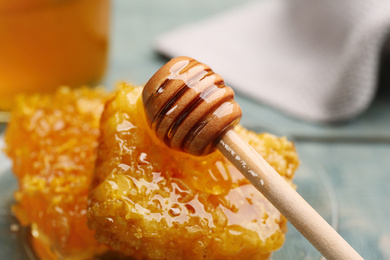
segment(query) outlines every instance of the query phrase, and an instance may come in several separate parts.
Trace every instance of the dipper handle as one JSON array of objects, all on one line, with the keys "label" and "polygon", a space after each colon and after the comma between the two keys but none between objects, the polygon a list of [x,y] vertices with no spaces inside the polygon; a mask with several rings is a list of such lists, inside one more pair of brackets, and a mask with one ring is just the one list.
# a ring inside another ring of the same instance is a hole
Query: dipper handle
[{"label": "dipper handle", "polygon": [[226,158],[260,191],[289,221],[327,260],[337,259],[347,260],[363,259],[319,214],[271,167],[257,152],[237,135],[233,130],[229,130],[222,136],[217,145],[217,147]]}]

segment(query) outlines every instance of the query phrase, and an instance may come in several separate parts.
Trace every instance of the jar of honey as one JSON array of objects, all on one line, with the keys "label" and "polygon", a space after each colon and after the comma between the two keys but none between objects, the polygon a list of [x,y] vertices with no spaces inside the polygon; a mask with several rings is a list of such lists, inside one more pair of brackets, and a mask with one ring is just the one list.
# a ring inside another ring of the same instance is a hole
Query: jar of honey
[{"label": "jar of honey", "polygon": [[25,93],[29,94],[37,92],[46,93],[54,92],[57,87],[64,85],[75,87],[86,84],[91,85],[96,84],[103,75],[106,67],[109,30],[109,0],[0,0],[0,110],[7,110],[11,108],[13,98],[20,93]]}]

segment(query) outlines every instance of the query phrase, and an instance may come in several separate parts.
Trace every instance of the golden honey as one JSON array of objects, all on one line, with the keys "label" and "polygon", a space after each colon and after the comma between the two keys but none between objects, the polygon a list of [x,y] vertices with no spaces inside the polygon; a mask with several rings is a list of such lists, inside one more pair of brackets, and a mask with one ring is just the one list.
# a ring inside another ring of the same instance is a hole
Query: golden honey
[{"label": "golden honey", "polygon": [[65,85],[75,87],[85,84],[94,84],[102,77],[106,66],[109,28],[108,29],[109,0],[0,0],[0,109],[10,109],[14,97],[20,93],[30,94],[38,92],[47,93],[53,93],[57,87]]},{"label": "golden honey", "polygon": [[[110,98],[103,90],[86,88],[73,90],[62,88],[53,95],[43,95],[23,96],[18,98],[5,137],[7,153],[13,161],[13,170],[19,182],[19,188],[15,194],[16,203],[13,210],[20,222],[26,226],[31,226],[34,248],[41,259],[63,259],[80,260],[93,259],[109,249],[139,259],[269,259],[271,253],[283,246],[286,230],[286,219],[217,151],[205,157],[196,157],[167,148],[159,142],[147,125],[140,96],[142,90],[123,83],[115,95]],[[298,158],[293,144],[284,138],[278,138],[269,134],[256,134],[239,126],[235,130],[247,141],[290,183],[299,164]]]},{"label": "golden honey", "polygon": [[[94,177],[89,195],[88,218],[90,227],[95,230],[97,240],[115,250],[139,259],[268,259],[272,252],[280,248],[284,242],[286,230],[286,219],[217,151],[205,157],[196,157],[168,148],[159,142],[149,128],[145,118],[142,101],[140,97],[142,89],[123,84],[115,96],[107,102],[100,125],[101,135]],[[256,134],[238,126],[235,130],[260,153],[287,181],[291,182],[299,161],[293,144],[284,138],[278,138],[269,134]]]},{"label": "golden honey", "polygon": [[62,88],[53,95],[44,95],[22,96],[18,98],[5,134],[6,152],[13,162],[13,172],[18,179],[19,188],[15,193],[16,204],[11,208],[22,226],[31,226],[34,247],[37,253],[43,260],[52,259],[90,259],[107,249],[94,239],[94,231],[89,230],[87,226],[87,199],[90,182],[92,178],[98,143],[100,117],[108,94],[100,89],[91,89],[85,88],[74,90]]}]

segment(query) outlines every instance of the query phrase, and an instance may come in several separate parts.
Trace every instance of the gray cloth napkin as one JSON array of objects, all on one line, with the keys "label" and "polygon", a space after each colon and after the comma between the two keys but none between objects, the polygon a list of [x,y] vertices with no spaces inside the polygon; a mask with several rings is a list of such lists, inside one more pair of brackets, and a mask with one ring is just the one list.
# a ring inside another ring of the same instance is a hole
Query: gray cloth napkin
[{"label": "gray cloth napkin", "polygon": [[344,120],[355,117],[367,108],[372,101],[375,93],[380,51],[389,31],[390,25],[390,0],[328,0],[324,1],[302,0],[261,0],[248,3],[241,7],[196,23],[184,26],[159,37],[156,42],[156,50],[170,57],[185,55],[192,57],[209,65],[217,73],[224,77],[226,83],[238,91],[262,102],[271,105],[299,118],[312,121],[329,122]]}]

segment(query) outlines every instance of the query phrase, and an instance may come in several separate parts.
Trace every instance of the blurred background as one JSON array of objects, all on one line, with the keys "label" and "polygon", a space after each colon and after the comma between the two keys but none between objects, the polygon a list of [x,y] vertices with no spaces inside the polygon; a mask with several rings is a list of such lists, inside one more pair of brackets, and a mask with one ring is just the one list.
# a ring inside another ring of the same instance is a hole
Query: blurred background
[{"label": "blurred background", "polygon": [[[125,81],[142,86],[175,52],[163,52],[159,40],[192,28],[198,30],[209,23],[213,25],[226,18],[223,14],[241,10],[241,6],[274,1],[270,0],[200,0],[196,1],[182,0],[60,0],[12,1],[0,0],[0,111],[1,131],[5,129],[12,98],[18,92],[33,93],[37,91],[50,92],[60,85],[68,85],[75,87],[86,84],[92,86],[101,85],[113,90],[117,82]],[[352,59],[351,64],[363,63],[359,75],[367,73],[368,77],[362,76],[361,81],[366,82],[371,91],[367,96],[366,106],[348,118],[341,120],[317,120],[293,113],[265,99],[253,97],[232,78],[221,73],[218,69],[213,69],[227,79],[226,83],[236,89],[236,99],[243,109],[242,124],[253,131],[265,131],[287,136],[295,142],[302,159],[302,170],[297,175],[298,190],[341,234],[365,259],[390,259],[390,227],[388,223],[390,212],[387,199],[390,195],[390,67],[389,44],[386,45],[386,17],[390,18],[390,12],[372,13],[383,18],[377,34],[371,34],[376,27],[362,27],[358,39],[365,39],[366,31],[372,41],[365,41],[359,45],[345,45],[336,51],[335,58],[351,52],[362,59]],[[18,237],[9,230],[9,206],[16,183],[10,175],[10,163],[3,155],[0,159],[1,193],[4,199],[1,204],[0,241],[0,256],[16,255],[11,259],[25,259],[17,244]],[[294,255],[294,259],[320,259],[315,250],[293,231],[290,236],[295,239],[274,259],[285,259],[289,255]],[[220,63],[237,63],[235,56],[241,54],[236,52],[221,58]],[[316,51],[318,46],[305,45],[305,49]],[[50,6],[54,3],[60,6],[53,11]],[[331,72],[338,76],[342,68]],[[354,86],[350,85],[347,90],[353,93]],[[302,6],[303,1],[295,0],[296,4]],[[224,72],[225,67],[215,65]],[[300,60],[298,52],[293,55]],[[336,22],[331,28],[338,28]],[[243,50],[247,46],[238,46]],[[337,59],[328,61],[337,63]],[[237,64],[243,67],[248,64]]]}]

